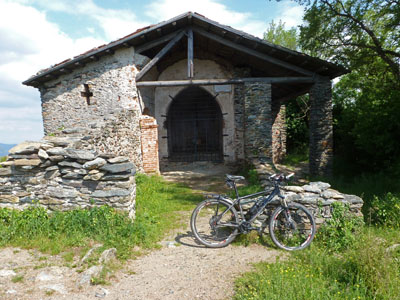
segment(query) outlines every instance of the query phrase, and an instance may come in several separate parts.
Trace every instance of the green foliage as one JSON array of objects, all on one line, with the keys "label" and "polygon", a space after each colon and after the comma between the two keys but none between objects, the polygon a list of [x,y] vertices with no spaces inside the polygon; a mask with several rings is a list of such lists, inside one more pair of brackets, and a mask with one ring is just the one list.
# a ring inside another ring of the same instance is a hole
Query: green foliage
[{"label": "green foliage", "polygon": [[267,30],[264,34],[264,40],[271,42],[271,43],[279,45],[290,49],[295,50],[297,49],[297,31],[295,27],[293,27],[287,30],[285,28],[285,22],[284,24],[280,19],[278,24],[277,24],[273,21],[269,24],[269,28]]},{"label": "green foliage", "polygon": [[400,293],[400,275],[399,252],[387,253],[386,248],[400,239],[398,231],[389,231],[366,229],[361,232],[358,237],[350,247],[334,255],[322,245],[313,244],[306,250],[295,253],[287,260],[275,263],[263,263],[257,264],[254,271],[246,274],[237,280],[234,299],[285,299],[289,300],[308,299],[312,300],[329,299],[337,300],[348,299],[376,299],[387,300],[396,299]]},{"label": "green foliage", "polygon": [[356,235],[361,229],[364,224],[361,217],[354,217],[349,211],[349,206],[344,204],[340,202],[336,202],[332,204],[332,216],[319,230],[317,237],[317,241],[323,244],[326,249],[331,252],[334,252],[345,249],[352,245],[356,239]]},{"label": "green foliage", "polygon": [[400,228],[400,197],[396,196],[391,193],[387,193],[384,197],[380,197],[375,196],[371,204],[371,212],[368,218],[371,218],[371,223],[375,225],[396,228]]},{"label": "green foliage", "polygon": [[300,0],[296,1],[307,5],[304,18],[305,25],[300,26],[300,43],[302,48],[308,50],[311,54],[328,59],[346,66],[356,70],[359,66],[368,65],[371,57],[378,57],[384,64],[387,70],[400,80],[399,60],[400,54],[400,30],[399,26],[400,14],[398,1],[386,0],[323,0],[309,1]]},{"label": "green foliage", "polygon": [[[334,167],[334,176],[328,179],[333,188],[345,193],[358,195],[363,199],[364,203],[362,209],[364,216],[364,221],[368,224],[384,224],[377,221],[377,217],[379,208],[385,207],[386,210],[393,210],[393,213],[387,214],[395,217],[397,213],[397,209],[395,205],[389,204],[385,204],[388,199],[393,199],[394,203],[400,192],[399,176],[394,172],[385,171],[369,173],[360,173],[359,167],[355,164],[349,163],[347,161],[336,157]],[[392,220],[392,225],[387,224],[394,227],[393,221]],[[393,195],[388,196],[391,192]]]},{"label": "green foliage", "polygon": [[[400,125],[398,121],[400,117],[400,89],[396,89],[391,82],[392,76],[385,74],[385,69],[382,63],[373,58],[368,66],[362,67],[343,77],[333,90],[334,112],[334,128],[336,153],[342,156],[349,161],[355,162],[365,170],[378,170],[384,168],[399,168],[400,162],[398,158],[400,154]],[[370,68],[374,68],[373,73]]]},{"label": "green foliage", "polygon": [[[14,245],[29,248],[33,247],[38,248],[42,251],[57,254],[72,247],[86,247],[93,241],[103,244],[104,248],[117,247],[117,254],[119,259],[128,259],[132,253],[131,248],[136,245],[143,247],[153,247],[170,229],[178,227],[181,223],[180,215],[176,211],[189,210],[202,199],[199,195],[195,195],[187,188],[171,183],[165,183],[160,176],[147,177],[138,173],[137,177],[137,217],[133,222],[127,215],[107,206],[95,207],[88,209],[78,209],[70,211],[49,213],[42,207],[31,207],[21,211],[4,208],[0,208],[0,246]],[[70,255],[66,253],[66,260],[71,260]]]},{"label": "green foliage", "polygon": [[400,13],[398,1],[384,0],[318,0],[314,1],[296,0],[300,3],[305,5],[304,25],[300,26],[300,36],[299,41],[302,51],[306,51],[312,55],[324,58],[348,67],[351,73],[343,76],[333,90],[334,114],[334,136],[335,154],[344,158],[347,162],[357,165],[359,170],[364,171],[391,169],[400,170],[400,125],[398,121],[400,116],[400,26],[399,28]]},{"label": "green foliage", "polygon": [[305,149],[308,145],[309,139],[309,129],[308,125],[309,115],[309,95],[304,95],[299,97],[298,97],[293,101],[289,101],[286,105],[286,112],[287,148],[291,152],[300,152]]}]

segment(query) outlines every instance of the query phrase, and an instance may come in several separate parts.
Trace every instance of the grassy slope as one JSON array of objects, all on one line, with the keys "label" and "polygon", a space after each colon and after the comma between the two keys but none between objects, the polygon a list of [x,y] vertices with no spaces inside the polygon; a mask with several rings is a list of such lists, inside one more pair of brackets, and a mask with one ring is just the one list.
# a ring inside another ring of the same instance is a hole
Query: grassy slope
[{"label": "grassy slope", "polygon": [[140,174],[136,177],[137,183],[137,209],[136,220],[133,222],[123,214],[105,206],[89,210],[81,209],[68,212],[57,212],[49,215],[43,208],[33,208],[22,211],[6,209],[0,209],[0,246],[17,246],[27,248],[36,248],[48,253],[55,254],[62,252],[68,252],[75,248],[81,249],[82,254],[94,243],[104,244],[100,251],[105,248],[116,247],[119,258],[124,259],[128,258],[133,254],[132,249],[135,245],[147,248],[155,247],[168,231],[181,225],[189,220],[187,216],[182,221],[182,214],[177,214],[176,211],[187,211],[186,216],[203,197],[192,193],[190,189],[176,184],[164,182],[161,177],[157,176],[150,177]]},{"label": "grassy slope", "polygon": [[397,177],[386,173],[374,174],[355,175],[348,174],[328,179],[332,186],[342,192],[359,195],[365,200],[364,211],[366,224],[372,223],[376,226],[366,226],[361,228],[343,249],[335,249],[335,245],[343,243],[340,239],[348,238],[351,233],[343,226],[339,226],[336,236],[338,240],[334,240],[333,235],[329,236],[329,244],[326,239],[318,233],[316,239],[309,249],[292,254],[289,260],[272,264],[262,263],[255,265],[255,271],[248,273],[237,279],[235,300],[252,299],[286,299],[291,300],[308,299],[312,300],[327,299],[337,300],[348,299],[383,299],[387,300],[400,299],[400,247],[393,251],[387,251],[389,246],[400,243],[400,233],[398,229],[400,225],[400,185]]}]

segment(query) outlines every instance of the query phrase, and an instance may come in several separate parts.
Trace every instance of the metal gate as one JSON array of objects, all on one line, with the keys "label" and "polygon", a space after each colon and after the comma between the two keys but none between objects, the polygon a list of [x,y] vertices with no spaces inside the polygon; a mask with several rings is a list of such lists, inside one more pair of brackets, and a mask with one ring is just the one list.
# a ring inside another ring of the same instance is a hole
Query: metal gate
[{"label": "metal gate", "polygon": [[213,96],[203,89],[196,87],[189,87],[182,91],[173,101],[170,107],[167,119],[168,123],[168,137],[169,159],[171,161],[187,162],[200,161],[209,161],[220,162],[223,160],[222,143],[222,114],[219,106]]}]

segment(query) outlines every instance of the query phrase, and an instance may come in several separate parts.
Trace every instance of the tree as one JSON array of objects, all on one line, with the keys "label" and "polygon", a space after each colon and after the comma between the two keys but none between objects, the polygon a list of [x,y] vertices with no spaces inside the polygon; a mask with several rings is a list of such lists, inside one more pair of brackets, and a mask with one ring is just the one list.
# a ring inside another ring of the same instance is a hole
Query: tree
[{"label": "tree", "polygon": [[269,28],[267,28],[267,30],[264,34],[264,40],[271,42],[271,43],[279,45],[290,49],[295,50],[297,49],[297,32],[296,28],[293,27],[287,30],[285,28],[285,23],[281,21],[280,19],[278,24],[277,24],[273,21],[269,24]]},{"label": "tree", "polygon": [[372,57],[379,57],[386,65],[386,72],[392,73],[392,77],[387,79],[392,80],[399,88],[400,76],[400,0],[395,0],[298,0],[296,1],[307,6],[304,17],[305,25],[300,26],[300,47],[307,49],[310,53],[343,65],[351,69],[355,69],[368,63]]},{"label": "tree", "polygon": [[304,19],[305,23],[300,28],[299,45],[312,55],[321,57],[343,65],[350,69],[351,73],[343,76],[333,90],[335,153],[347,157],[349,162],[355,162],[366,170],[387,168],[400,169],[400,117],[400,0],[296,0],[306,6]]}]

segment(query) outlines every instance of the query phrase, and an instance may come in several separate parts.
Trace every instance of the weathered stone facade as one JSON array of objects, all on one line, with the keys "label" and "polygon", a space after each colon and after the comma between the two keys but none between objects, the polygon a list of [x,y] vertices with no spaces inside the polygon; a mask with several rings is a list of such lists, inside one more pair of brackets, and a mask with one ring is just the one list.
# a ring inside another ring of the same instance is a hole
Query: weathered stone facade
[{"label": "weathered stone facade", "polygon": [[272,135],[271,104],[272,100],[271,95],[271,84],[267,83],[255,82],[257,83],[246,83],[245,86],[244,109],[245,117],[244,116],[245,126],[244,139],[245,155],[247,159],[262,157],[266,157],[271,158]]},{"label": "weathered stone facade", "polygon": [[[140,110],[140,105],[135,83],[135,75],[137,71],[134,62],[134,53],[133,49],[124,49],[116,52],[115,54],[103,57],[69,74],[64,75],[54,80],[49,81],[40,87],[42,103],[42,110],[44,130],[46,135],[56,132],[63,128],[83,127],[87,128],[100,121],[109,115],[121,109],[136,110]],[[92,96],[82,96],[82,92],[85,92],[85,86],[86,84]]]},{"label": "weathered stone facade", "polygon": [[129,158],[121,156],[115,156],[104,153],[100,154],[93,150],[84,150],[87,140],[77,137],[54,137],[48,136],[38,142],[25,142],[11,149],[7,161],[2,163],[3,168],[0,168],[0,207],[9,207],[21,209],[34,204],[46,207],[50,210],[68,210],[80,207],[100,206],[106,204],[128,213],[132,219],[135,215],[135,204],[136,188],[134,176],[136,171],[133,163],[129,162]]}]

